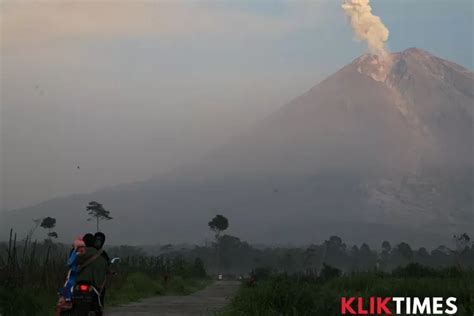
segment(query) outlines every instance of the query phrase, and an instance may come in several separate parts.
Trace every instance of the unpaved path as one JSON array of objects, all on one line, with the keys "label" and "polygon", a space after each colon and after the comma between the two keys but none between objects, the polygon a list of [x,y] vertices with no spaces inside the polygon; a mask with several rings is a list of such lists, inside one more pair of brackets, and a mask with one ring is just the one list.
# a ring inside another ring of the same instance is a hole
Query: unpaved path
[{"label": "unpaved path", "polygon": [[105,310],[105,316],[133,316],[131,315],[144,316],[154,315],[163,316],[175,316],[180,315],[185,316],[208,315],[214,315],[214,312],[224,307],[235,294],[240,284],[238,281],[217,281],[206,288],[187,296],[160,296],[144,299],[139,302],[115,307]]}]

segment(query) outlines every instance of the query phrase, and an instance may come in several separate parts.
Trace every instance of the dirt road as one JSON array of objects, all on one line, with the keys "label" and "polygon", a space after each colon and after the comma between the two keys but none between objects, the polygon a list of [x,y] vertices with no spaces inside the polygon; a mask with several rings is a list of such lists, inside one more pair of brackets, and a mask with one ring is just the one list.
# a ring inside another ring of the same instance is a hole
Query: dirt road
[{"label": "dirt road", "polygon": [[105,316],[130,316],[134,315],[141,316],[148,316],[152,315],[165,316],[175,316],[180,315],[185,316],[208,315],[214,315],[214,312],[224,307],[235,294],[240,284],[238,281],[217,281],[205,289],[187,296],[161,296],[145,299],[139,302],[116,307],[105,310]]}]

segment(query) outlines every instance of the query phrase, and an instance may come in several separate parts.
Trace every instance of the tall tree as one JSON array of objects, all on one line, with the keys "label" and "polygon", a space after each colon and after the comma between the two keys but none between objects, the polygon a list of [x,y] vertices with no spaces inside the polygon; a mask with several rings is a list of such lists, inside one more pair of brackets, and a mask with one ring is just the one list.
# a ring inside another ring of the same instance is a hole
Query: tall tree
[{"label": "tall tree", "polygon": [[463,253],[465,250],[469,248],[471,239],[467,233],[464,233],[458,236],[454,234],[453,238],[456,248],[456,251],[459,253]]},{"label": "tall tree", "polygon": [[351,262],[348,259],[348,255],[346,252],[346,245],[339,236],[331,236],[328,240],[324,241],[325,252],[324,255],[324,259],[323,259],[325,263],[343,270],[350,267]]},{"label": "tall tree", "polygon": [[377,261],[377,255],[375,251],[374,253],[366,243],[363,243],[360,248],[359,253],[358,251],[359,259],[359,268],[363,271],[368,271],[376,267]]},{"label": "tall tree", "polygon": [[42,219],[40,226],[43,228],[48,230],[48,234],[47,234],[49,238],[58,238],[58,234],[57,233],[52,231],[56,224],[56,219],[51,217],[46,217]]},{"label": "tall tree", "polygon": [[227,218],[222,215],[216,215],[208,224],[211,230],[215,232],[216,239],[219,239],[221,232],[222,232],[227,229],[229,225],[228,220]]},{"label": "tall tree", "polygon": [[463,234],[458,236],[454,235],[453,238],[455,243],[456,249],[457,264],[461,267],[463,266],[462,258],[469,249],[470,249],[471,239],[467,233],[463,233]]},{"label": "tall tree", "polygon": [[106,210],[101,203],[99,203],[95,201],[91,201],[85,209],[89,212],[88,213],[91,218],[88,219],[89,221],[95,219],[96,223],[96,227],[97,231],[101,231],[99,229],[99,224],[101,220],[109,220],[113,219],[110,215],[110,211]]},{"label": "tall tree", "polygon": [[209,228],[215,233],[216,243],[215,242],[215,247],[217,259],[218,269],[220,270],[222,266],[221,244],[221,240],[220,233],[227,229],[229,225],[227,218],[222,215],[217,214],[208,224]]}]

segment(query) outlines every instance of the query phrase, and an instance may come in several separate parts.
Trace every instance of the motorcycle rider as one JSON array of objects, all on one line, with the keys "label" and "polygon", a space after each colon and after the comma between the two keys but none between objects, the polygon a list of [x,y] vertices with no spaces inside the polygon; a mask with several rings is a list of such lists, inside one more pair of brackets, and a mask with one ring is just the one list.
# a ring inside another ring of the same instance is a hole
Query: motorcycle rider
[{"label": "motorcycle rider", "polygon": [[[97,250],[99,250],[103,249],[103,246],[105,242],[106,238],[105,234],[101,232],[98,232],[94,234],[95,239],[95,243],[94,245]],[[103,250],[102,255],[106,260],[109,264],[110,262],[110,258],[105,250]]]},{"label": "motorcycle rider", "polygon": [[[105,250],[103,250],[103,246],[105,242],[106,238],[105,234],[101,232],[98,232],[94,234],[95,240],[95,245],[94,245],[97,250],[102,250],[102,252],[101,256],[107,261],[109,267],[110,263],[110,258]],[[105,301],[106,287],[106,282],[104,282],[104,284],[101,290],[101,300],[103,306]]]},{"label": "motorcycle rider", "polygon": [[[96,243],[96,238],[91,234],[87,234],[82,238],[86,246],[84,253],[77,255],[77,262],[79,266],[79,270],[76,279],[76,283],[83,281],[90,282],[99,292],[99,296],[103,287],[104,287],[108,268],[108,261],[102,255],[103,251],[102,249],[98,250],[98,249],[94,247]],[[99,303],[102,307],[102,302]]]}]

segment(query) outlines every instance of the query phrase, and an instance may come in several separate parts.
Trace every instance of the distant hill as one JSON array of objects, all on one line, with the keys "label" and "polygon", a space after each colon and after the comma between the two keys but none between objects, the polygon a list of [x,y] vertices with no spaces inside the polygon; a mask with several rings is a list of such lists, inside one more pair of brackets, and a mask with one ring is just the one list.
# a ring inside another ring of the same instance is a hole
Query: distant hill
[{"label": "distant hill", "polygon": [[361,56],[261,122],[251,130],[210,154],[206,159],[143,182],[123,185],[89,194],[54,199],[31,207],[6,213],[5,227],[13,226],[20,231],[26,231],[33,217],[50,216],[57,217],[59,234],[68,240],[94,226],[86,222],[85,204],[97,199],[111,211],[114,220],[103,226],[113,243],[137,243],[198,242],[208,236],[207,221],[218,212],[230,217],[231,232],[246,240],[270,243],[308,243],[335,234],[353,242],[366,241],[380,245],[382,239],[428,245],[450,242],[451,235],[463,232],[474,233],[473,111],[474,103],[474,74],[461,66],[434,56],[420,49],[413,48],[391,55],[389,61],[370,55]]}]

